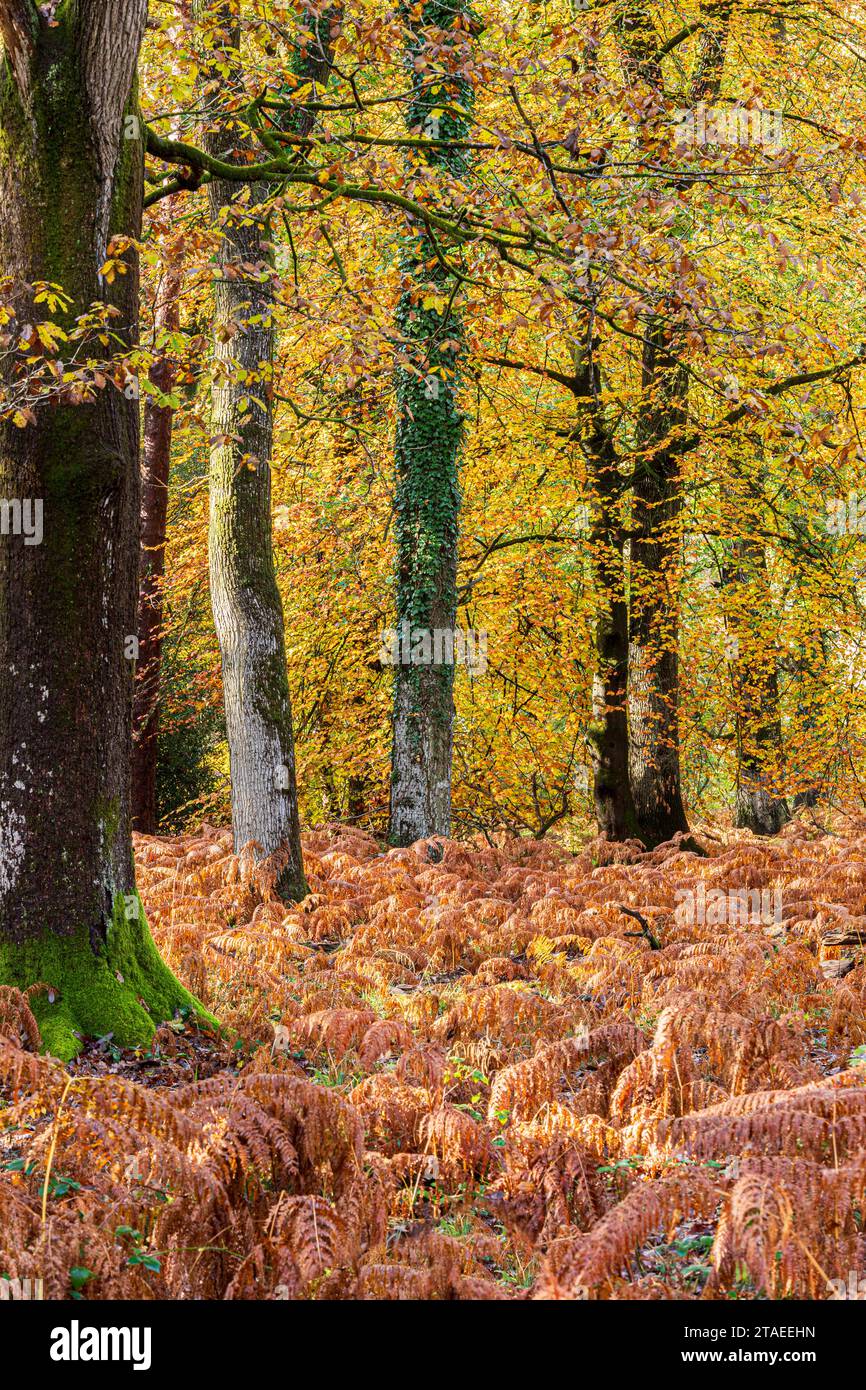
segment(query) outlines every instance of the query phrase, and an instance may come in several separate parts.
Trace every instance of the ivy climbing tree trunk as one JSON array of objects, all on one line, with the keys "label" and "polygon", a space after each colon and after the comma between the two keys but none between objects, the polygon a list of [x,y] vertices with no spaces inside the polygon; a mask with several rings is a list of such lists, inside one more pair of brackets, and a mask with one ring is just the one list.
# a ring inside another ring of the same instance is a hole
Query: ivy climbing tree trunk
[{"label": "ivy climbing tree trunk", "polygon": [[[147,395],[144,407],[143,448],[141,480],[138,628],[139,647],[133,715],[132,822],[135,830],[151,834],[157,830],[156,782],[160,680],[162,645],[163,599],[168,492],[174,412],[173,407]],[[164,334],[176,332],[179,326],[179,296],[182,279],[181,267],[170,259],[160,289],[154,317],[154,332],[157,343]],[[155,362],[149,377],[162,396],[170,394],[174,380],[174,368],[170,353],[162,352]]]},{"label": "ivy climbing tree trunk", "polygon": [[[287,674],[283,611],[274,568],[271,519],[271,463],[273,444],[273,375],[276,346],[274,265],[269,237],[268,184],[256,182],[242,196],[236,184],[215,180],[209,184],[210,213],[222,231],[214,289],[214,368],[210,470],[209,564],[211,600],[222,662],[226,724],[230,756],[233,835],[237,852],[250,845],[258,861],[276,855],[276,891],[286,900],[300,900],[307,892],[302,860],[291,705]],[[330,68],[330,20],[327,14],[315,27],[314,39],[296,51],[292,65],[297,75],[325,82]],[[207,40],[220,54],[239,52],[238,4],[233,1],[222,5]],[[237,132],[215,130],[203,142],[210,153],[221,156],[242,154]],[[301,133],[309,129],[303,113],[299,113]]]},{"label": "ivy climbing tree trunk", "polygon": [[[458,400],[462,327],[453,305],[458,284],[423,228],[414,225],[405,238],[403,250],[403,289],[397,311],[397,327],[404,344],[397,372],[398,418],[395,445],[396,608],[398,641],[395,645],[390,831],[391,843],[404,846],[431,835],[450,835],[453,728],[454,638],[457,616],[456,589],[459,506],[458,462],[463,424]],[[419,13],[403,8],[412,91],[407,116],[409,130],[439,142],[421,153],[417,191],[424,195],[424,163],[457,182],[465,175],[464,155],[446,143],[465,138],[472,89],[465,75],[473,20],[465,0],[428,0]],[[420,72],[414,61],[425,55]]]},{"label": "ivy climbing tree trunk", "polygon": [[[81,1035],[112,1034],[120,1044],[146,1043],[156,1023],[183,1007],[198,1007],[157,956],[135,890],[130,831],[132,672],[127,639],[135,633],[138,542],[139,410],[135,393],[107,381],[81,404],[70,391],[33,407],[33,421],[23,429],[8,421],[0,425],[0,493],[40,503],[43,519],[41,544],[13,535],[0,538],[0,984],[51,986],[31,997],[46,1047],[62,1058],[74,1055]],[[51,23],[30,0],[0,0],[0,133],[0,275],[9,278],[14,333],[39,340],[32,326],[46,320],[46,303],[34,302],[34,283],[60,284],[72,303],[55,310],[52,320],[68,331],[73,317],[101,299],[117,311],[112,324],[121,342],[133,347],[137,336],[138,276],[134,255],[127,273],[108,284],[101,273],[112,236],[137,237],[141,226],[143,152],[134,74],[146,16],[146,0],[85,0],[59,6]],[[5,353],[4,390],[14,393],[24,359]]]}]

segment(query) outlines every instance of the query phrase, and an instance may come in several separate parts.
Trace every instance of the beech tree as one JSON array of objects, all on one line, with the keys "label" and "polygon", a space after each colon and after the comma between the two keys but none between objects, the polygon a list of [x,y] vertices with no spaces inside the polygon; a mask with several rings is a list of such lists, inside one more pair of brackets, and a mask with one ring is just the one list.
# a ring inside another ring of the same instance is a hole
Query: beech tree
[{"label": "beech tree", "polygon": [[[0,983],[44,987],[31,996],[46,1047],[63,1058],[77,1051],[79,1034],[112,1034],[120,1043],[143,1043],[152,1035],[154,1023],[196,1003],[167,970],[153,946],[135,888],[130,831],[130,768],[133,671],[129,638],[135,634],[139,508],[139,407],[136,393],[104,380],[86,392],[60,391],[36,406],[24,429],[7,419],[0,426],[0,485],[5,496],[42,502],[43,543],[27,545],[15,534],[0,538]],[[110,333],[119,351],[137,343],[138,277],[134,252],[129,252],[125,274],[103,274],[112,238],[136,238],[141,224],[144,149],[134,73],[146,19],[147,0],[88,0],[42,8],[27,0],[1,0],[3,68],[0,84],[0,265],[22,352],[4,355],[5,385],[12,386],[28,341],[36,342],[46,286],[62,287],[66,307],[53,315],[61,328],[98,301],[110,306]],[[52,357],[62,357],[63,345],[50,336]]]},{"label": "beech tree", "polygon": [[634,493],[634,533],[631,545],[631,596],[629,620],[629,689],[630,781],[643,841],[651,847],[689,829],[682,796],[679,745],[679,656],[678,652],[680,568],[678,523],[681,506],[679,436],[686,422],[687,372],[673,354],[666,331],[658,320],[647,325],[642,357],[643,396],[639,416],[639,458]]},{"label": "beech tree", "polygon": [[597,595],[594,627],[595,665],[592,688],[592,717],[588,730],[593,767],[593,800],[599,832],[616,841],[639,837],[640,831],[629,777],[629,740],[627,704],[629,637],[621,507],[622,479],[614,436],[600,404],[600,373],[596,356],[598,346],[589,314],[583,316],[584,346],[576,364],[574,388],[579,417],[574,431],[585,458],[590,502],[590,565]]},{"label": "beech tree", "polygon": [[[30,986],[49,1045],[68,1054],[83,1031],[144,1040],[157,1018],[193,1004],[153,955],[136,895],[131,859],[129,771],[139,498],[137,374],[149,368],[138,341],[136,248],[143,210],[169,198],[190,227],[196,319],[213,308],[212,425],[192,406],[176,448],[194,460],[210,445],[210,578],[220,653],[205,622],[178,644],[182,657],[204,653],[196,700],[217,699],[222,664],[231,760],[235,843],[271,860],[285,899],[304,894],[284,626],[304,655],[300,697],[312,823],[343,786],[366,825],[402,844],[452,830],[452,744],[458,727],[457,825],[545,832],[570,811],[573,749],[592,743],[597,821],[608,836],[655,844],[686,828],[685,805],[761,778],[785,735],[787,774],[813,763],[833,700],[832,768],[851,760],[859,686],[847,679],[857,597],[857,498],[838,551],[852,591],[836,638],[836,613],[815,614],[829,582],[808,582],[794,624],[783,535],[756,525],[793,478],[812,523],[827,498],[860,482],[861,447],[827,390],[863,361],[860,318],[845,304],[851,241],[836,235],[847,149],[785,107],[796,146],[765,161],[760,140],[682,142],[672,103],[710,101],[753,125],[772,114],[731,50],[729,81],[719,87],[728,6],[708,3],[691,23],[626,5],[523,18],[488,9],[484,42],[464,0],[423,0],[342,24],[322,6],[207,4],[212,50],[203,71],[172,29],[180,5],[153,6],[156,36],[142,68],[153,129],[140,121],[135,72],[146,4],[0,0],[3,52],[0,349],[4,379],[0,580],[0,936],[3,979]],[[724,599],[688,590],[687,571],[712,545],[736,543],[727,599],[742,606],[762,584],[777,601],[781,635],[762,627],[731,682],[723,655]],[[487,684],[473,683],[455,721],[453,647],[460,598],[495,634]],[[786,241],[808,162],[830,180],[823,227],[802,232],[810,268]],[[197,471],[187,515],[171,523],[196,535],[168,582],[202,593],[208,568]],[[391,693],[373,642],[393,596],[400,639],[391,721],[381,713]],[[157,576],[146,563],[141,673],[147,679],[158,643]],[[146,553],[158,558],[164,483],[148,473]],[[148,410],[144,441],[165,475],[168,418]],[[9,534],[7,512],[38,500],[45,534]],[[516,360],[542,378],[506,392],[486,367]],[[371,466],[333,466],[351,427]],[[828,640],[827,699],[798,710],[823,676],[821,631]],[[282,563],[272,558],[271,489],[279,490]],[[753,488],[740,514],[729,507],[738,470]],[[735,447],[755,435],[769,445],[766,489],[756,449]],[[786,100],[764,52],[765,97]],[[366,406],[353,426],[339,403],[354,392]],[[152,730],[152,687],[145,678],[143,728]],[[736,368],[743,390],[730,398],[721,383]],[[170,135],[203,128],[202,149]],[[43,379],[43,395],[22,389],[31,371]],[[796,275],[798,324],[786,320]],[[570,393],[561,412],[547,381]],[[794,666],[800,631],[813,643]],[[276,358],[277,327],[293,349]],[[804,91],[820,91],[807,60]]]},{"label": "beech tree", "polygon": [[[681,783],[679,721],[680,517],[682,506],[681,461],[688,418],[689,374],[684,354],[685,332],[676,292],[673,288],[645,318],[641,354],[641,381],[637,417],[630,574],[628,690],[629,775],[641,839],[649,848],[689,830]],[[626,77],[647,89],[651,102],[663,96],[662,50],[650,15],[641,7],[627,4],[617,20]],[[732,5],[701,6],[699,38],[685,97],[690,108],[719,94]]]},{"label": "beech tree", "polygon": [[[276,347],[274,269],[269,233],[269,183],[261,180],[247,186],[213,178],[208,187],[211,215],[221,232],[214,292],[214,369],[210,466],[209,572],[211,600],[222,662],[225,713],[230,758],[233,834],[236,851],[250,844],[257,860],[281,852],[276,887],[283,899],[301,899],[306,893],[301,848],[291,704],[287,675],[284,618],[274,567],[271,524],[271,457],[273,441],[273,373]],[[212,50],[233,55],[235,71],[239,72],[239,10],[235,2],[219,5],[207,38]],[[203,147],[215,156],[240,156],[251,144],[211,110],[212,128],[205,133]],[[312,58],[311,77],[327,72],[325,52]]]}]

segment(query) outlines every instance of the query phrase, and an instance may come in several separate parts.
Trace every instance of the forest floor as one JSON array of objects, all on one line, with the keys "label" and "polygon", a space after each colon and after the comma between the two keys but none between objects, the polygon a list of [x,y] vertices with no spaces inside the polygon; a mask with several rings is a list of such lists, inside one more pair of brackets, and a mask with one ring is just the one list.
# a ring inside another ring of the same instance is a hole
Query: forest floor
[{"label": "forest floor", "polygon": [[796,820],[775,840],[698,825],[704,859],[668,844],[649,854],[595,840],[573,855],[549,841],[427,842],[387,852],[370,836],[338,825],[304,836],[311,896],[287,910],[232,852],[229,832],[208,828],[180,839],[137,837],[138,880],[158,947],[185,983],[223,1021],[225,1037],[209,1038],[188,1020],[160,1027],[147,1054],[91,1042],[68,1070],[38,1055],[23,1001],[0,1000],[0,1074],[9,1105],[0,1139],[0,1274],[46,1279],[46,1296],[185,1298],[724,1298],[848,1296],[866,1286],[861,1218],[866,1190],[866,909],[866,816]]}]

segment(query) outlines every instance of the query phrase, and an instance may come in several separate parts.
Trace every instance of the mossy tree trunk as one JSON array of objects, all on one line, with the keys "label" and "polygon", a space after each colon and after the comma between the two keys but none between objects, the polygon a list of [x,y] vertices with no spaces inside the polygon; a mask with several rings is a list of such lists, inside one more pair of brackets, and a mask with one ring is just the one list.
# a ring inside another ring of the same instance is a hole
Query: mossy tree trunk
[{"label": "mossy tree trunk", "polygon": [[[413,225],[403,242],[403,289],[395,318],[404,345],[397,372],[398,418],[395,443],[396,609],[398,641],[395,655],[390,817],[390,841],[405,846],[427,836],[450,834],[455,665],[447,642],[434,640],[434,633],[454,633],[457,619],[456,589],[459,504],[458,463],[463,424],[458,398],[462,328],[453,304],[458,284],[423,229]],[[464,74],[472,25],[469,7],[461,0],[428,0],[419,14],[403,7],[413,95],[406,116],[410,132],[443,142],[465,139],[472,91]],[[419,155],[418,160],[459,181],[465,173],[464,153],[440,143]],[[424,54],[423,70],[416,71],[415,60]]]},{"label": "mossy tree trunk", "polygon": [[[156,954],[135,891],[130,831],[129,781],[133,671],[127,639],[136,632],[139,412],[136,393],[107,384],[83,405],[63,395],[35,406],[35,422],[22,430],[7,420],[0,425],[0,494],[42,501],[43,543],[27,545],[19,535],[0,538],[0,982],[25,988],[43,981],[52,988],[32,1000],[47,1048],[64,1058],[77,1051],[81,1035],[113,1034],[119,1043],[146,1043],[157,1021],[194,1004]],[[138,274],[133,256],[127,273],[108,285],[100,273],[111,236],[140,234],[144,153],[135,97],[135,68],[146,16],[146,0],[83,0],[59,5],[51,24],[29,0],[0,0],[0,275],[12,278],[13,331],[46,318],[45,306],[34,302],[34,282],[58,283],[74,301],[66,320],[101,299],[115,307],[114,332],[129,346],[137,340]],[[18,363],[6,353],[4,389],[11,389]]]},{"label": "mossy tree trunk", "polygon": [[[285,899],[302,898],[306,894],[301,848],[291,707],[287,675],[283,613],[272,553],[270,460],[273,432],[270,374],[274,350],[273,299],[263,223],[254,217],[225,223],[219,255],[219,277],[214,286],[214,368],[210,470],[209,568],[211,603],[221,653],[226,726],[230,757],[233,836],[236,852],[251,844],[257,860],[281,851],[286,857],[276,889]],[[214,181],[209,187],[215,216],[236,189]],[[267,196],[267,189],[254,185],[249,190],[251,203]],[[261,265],[261,278],[254,279],[241,266]]]},{"label": "mossy tree trunk", "polygon": [[[217,279],[214,285],[214,370],[210,472],[209,564],[211,600],[222,662],[226,724],[230,758],[233,834],[236,851],[250,844],[257,860],[280,853],[276,891],[286,900],[303,898],[307,892],[302,859],[291,704],[287,674],[283,611],[274,566],[271,517],[271,466],[273,443],[273,377],[276,347],[274,271],[267,204],[271,191],[267,184],[253,184],[243,193],[238,185],[216,180],[209,184],[210,213],[221,229]],[[289,67],[316,82],[326,81],[330,68],[330,19],[326,13],[309,45],[296,49]],[[239,7],[233,0],[221,6],[207,40],[218,52],[239,53]],[[237,132],[211,130],[203,142],[212,154],[237,157],[251,137],[239,142]],[[286,119],[310,128],[302,113],[288,113]]]}]

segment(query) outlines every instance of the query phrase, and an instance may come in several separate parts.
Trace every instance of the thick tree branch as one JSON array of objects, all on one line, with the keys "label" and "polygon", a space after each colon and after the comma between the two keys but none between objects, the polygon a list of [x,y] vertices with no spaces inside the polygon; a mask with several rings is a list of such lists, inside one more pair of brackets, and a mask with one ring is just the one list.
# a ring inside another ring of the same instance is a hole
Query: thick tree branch
[{"label": "thick tree branch", "polygon": [[482,243],[494,246],[505,259],[525,270],[526,266],[512,259],[510,253],[516,251],[534,251],[564,263],[571,262],[572,254],[534,225],[516,232],[494,227],[492,222],[477,215],[466,216],[461,212],[445,215],[414,199],[388,188],[344,182],[327,175],[326,171],[288,157],[277,157],[255,164],[230,163],[186,142],[166,139],[149,127],[146,132],[146,151],[166,164],[181,165],[192,172],[193,178],[174,179],[158,185],[145,200],[145,206],[151,206],[168,193],[215,178],[231,182],[306,185],[330,201],[339,198],[375,205],[394,207],[409,214],[430,232],[435,229],[457,244]]},{"label": "thick tree branch", "polygon": [[551,368],[504,357],[481,355],[479,360],[488,365],[530,373],[554,381],[577,395],[580,390],[580,382],[574,375]]},{"label": "thick tree branch", "polygon": [[[796,373],[773,382],[762,390],[762,396],[777,397],[799,387],[839,377],[842,373],[866,365],[866,345],[861,345],[854,357],[821,369]],[[731,409],[714,425],[703,431],[696,431],[670,443],[671,452],[681,454],[688,453],[698,446],[705,434],[717,432],[729,428],[744,419],[759,414],[761,398],[756,394]]]}]

